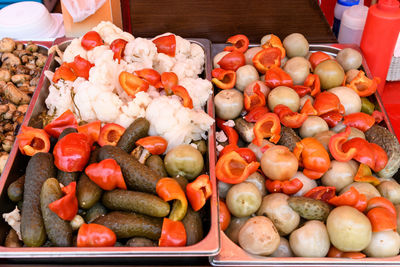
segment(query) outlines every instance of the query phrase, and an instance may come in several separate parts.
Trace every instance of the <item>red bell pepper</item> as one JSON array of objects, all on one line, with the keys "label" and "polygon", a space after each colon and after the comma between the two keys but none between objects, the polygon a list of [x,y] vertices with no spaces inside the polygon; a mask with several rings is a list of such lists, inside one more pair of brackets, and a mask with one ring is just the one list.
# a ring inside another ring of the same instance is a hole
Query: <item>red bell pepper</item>
[{"label": "red bell pepper", "polygon": [[157,88],[161,88],[162,86],[161,79],[161,75],[155,70],[150,68],[147,68],[143,69],[134,71],[136,72],[134,73],[149,84]]},{"label": "red bell pepper", "polygon": [[273,193],[278,193],[283,192],[284,194],[291,195],[297,193],[303,187],[303,183],[297,178],[294,178],[296,179],[283,181],[267,179],[265,185],[268,192]]},{"label": "red bell pepper", "polygon": [[97,163],[93,163],[86,167],[85,172],[88,177],[95,183],[100,187],[105,190],[112,190],[116,188],[127,189],[127,187],[122,174],[121,169],[117,162],[113,159],[106,159]]},{"label": "red bell pepper", "polygon": [[173,87],[171,89],[173,93],[174,94],[182,98],[183,102],[183,106],[187,108],[192,109],[193,108],[193,104],[192,99],[189,94],[187,90],[183,86],[177,85]]},{"label": "red bell pepper", "polygon": [[372,172],[370,168],[366,165],[362,163],[359,166],[358,170],[354,178],[354,181],[359,182],[365,182],[373,184],[371,185],[377,186],[380,184],[380,180],[372,175]]},{"label": "red bell pepper", "polygon": [[310,116],[314,116],[318,115],[318,113],[317,111],[313,106],[310,99],[307,99],[305,103],[302,108],[300,113],[305,114]]},{"label": "red bell pepper", "polygon": [[244,119],[248,122],[255,122],[261,118],[261,117],[267,113],[269,113],[269,111],[268,107],[264,106],[257,106],[259,107],[255,107],[248,112],[244,117]]},{"label": "red bell pepper", "polygon": [[386,167],[388,161],[388,157],[387,154],[383,148],[378,145],[374,143],[369,143],[370,148],[373,152],[374,153],[375,163],[373,169],[375,172],[379,172],[380,171]]},{"label": "red bell pepper", "polygon": [[254,127],[253,130],[255,137],[253,141],[252,142],[256,145],[261,147],[262,141],[265,138],[269,138],[269,141],[275,143],[275,144],[279,141],[280,137],[281,130],[281,126],[279,118],[275,113],[266,113],[256,122]]},{"label": "red bell pepper", "polygon": [[226,121],[223,120],[219,118],[216,118],[216,123],[218,128],[222,130],[228,138],[229,145],[230,144],[237,144],[238,140],[239,140],[239,136],[235,129],[232,127],[225,125]]},{"label": "red bell pepper", "polygon": [[371,223],[373,232],[379,232],[388,230],[392,230],[396,231],[397,227],[397,221],[396,214],[394,214],[387,209],[382,207],[378,207],[371,209],[367,214],[367,216]]},{"label": "red bell pepper", "polygon": [[143,147],[147,150],[153,155],[158,155],[163,154],[166,150],[168,143],[163,137],[159,136],[147,136],[136,141],[135,143],[137,146],[139,145]]},{"label": "red bell pepper", "polygon": [[317,95],[314,102],[314,107],[317,111],[319,116],[329,112],[336,111],[340,111],[338,112],[344,111],[344,108],[339,99],[336,95],[330,92],[325,91]]},{"label": "red bell pepper", "polygon": [[143,91],[145,92],[147,91],[149,87],[149,83],[142,79],[138,76],[128,72],[124,71],[122,71],[119,76],[119,82],[124,91],[130,96],[134,98],[137,92]]},{"label": "red bell pepper", "polygon": [[239,35],[235,35],[228,38],[227,43],[233,44],[231,45],[233,46],[228,46],[224,48],[224,51],[236,51],[242,53],[246,52],[246,51],[248,48],[249,44],[249,40],[246,36],[242,34],[237,34]]},{"label": "red bell pepper", "polygon": [[247,163],[245,159],[243,159],[236,151],[231,151],[218,159],[216,166],[216,176],[220,181],[231,184],[237,184],[242,182],[247,179],[248,176],[255,172],[259,168],[260,164],[259,162],[255,162]]},{"label": "red bell pepper", "polygon": [[342,206],[346,205],[347,206],[351,206],[357,209],[362,212],[367,208],[367,199],[365,195],[364,194],[360,194],[354,187],[350,187],[350,190],[338,196],[336,196],[332,198],[327,202],[330,204],[336,206]]},{"label": "red bell pepper", "polygon": [[283,58],[286,56],[286,52],[284,47],[279,37],[273,34],[270,34],[270,37],[268,41],[262,45],[262,48],[276,47],[276,48],[280,49],[281,53],[281,58]]},{"label": "red bell pepper", "polygon": [[326,60],[328,60],[332,58],[327,54],[323,52],[319,51],[312,53],[308,59],[311,64],[313,71],[317,65],[322,62]]},{"label": "red bell pepper", "polygon": [[164,218],[162,227],[161,236],[159,240],[159,246],[162,247],[178,247],[185,246],[186,244],[187,238],[186,231],[184,225],[181,221],[174,221],[167,218]]},{"label": "red bell pepper", "polygon": [[219,88],[222,89],[230,89],[234,87],[236,83],[236,72],[232,70],[225,70],[221,68],[216,68],[212,70],[212,77],[213,77],[211,81]]},{"label": "red bell pepper", "polygon": [[229,53],[222,57],[222,59],[218,62],[217,63],[220,67],[221,68],[225,70],[230,70],[235,71],[240,67],[245,65],[245,58],[244,54],[237,51],[233,51]]},{"label": "red bell pepper", "polygon": [[89,78],[89,72],[90,70],[94,65],[87,60],[83,58],[79,55],[77,55],[76,57],[75,55],[74,61],[70,63],[68,63],[69,66],[77,77],[82,77],[86,79],[87,81]]},{"label": "red bell pepper", "polygon": [[313,188],[306,193],[305,192],[304,197],[307,197],[322,201],[327,202],[332,198],[335,196],[336,187],[330,186],[329,187],[325,186],[320,186]]},{"label": "red bell pepper", "polygon": [[332,128],[334,127],[342,120],[343,116],[343,115],[338,112],[340,111],[333,111],[320,115],[321,118],[325,120],[325,121],[331,129]]},{"label": "red bell pepper", "polygon": [[174,200],[172,210],[169,216],[169,220],[178,221],[182,220],[185,216],[187,211],[188,204],[187,199],[184,192],[181,187],[177,181],[171,178],[162,178],[157,182],[156,187],[156,191],[159,197],[166,201],[170,201]]},{"label": "red bell pepper", "polygon": [[312,179],[318,179],[329,169],[330,165],[330,160],[329,155],[322,144],[316,139],[311,137],[302,139],[300,142],[297,142],[293,152],[299,161],[299,165],[304,167],[303,174]]},{"label": "red bell pepper", "polygon": [[360,252],[343,252],[339,250],[333,246],[331,246],[328,252],[328,253],[327,257],[340,258],[346,258],[357,259],[361,259],[366,257],[366,255]]},{"label": "red bell pepper", "polygon": [[78,201],[76,195],[76,181],[72,182],[67,186],[61,188],[61,190],[65,195],[61,198],[53,202],[48,205],[49,209],[58,215],[61,219],[65,220],[70,221],[74,218],[78,211]]},{"label": "red bell pepper", "polygon": [[300,85],[294,85],[290,87],[292,88],[292,89],[296,91],[296,92],[299,96],[300,98],[303,97],[309,93],[311,93],[311,88],[306,86]]},{"label": "red bell pepper", "polygon": [[350,160],[355,156],[357,152],[356,148],[351,148],[346,152],[344,152],[342,147],[343,145],[347,140],[351,133],[351,127],[347,126],[345,131],[341,133],[338,133],[332,136],[329,141],[329,150],[334,159],[341,162],[346,162]]},{"label": "red bell pepper", "polygon": [[276,68],[271,68],[266,71],[265,76],[265,83],[268,87],[273,88],[280,86],[286,86],[290,87],[293,86],[293,81],[290,75],[287,73],[282,69],[278,67],[274,67]]},{"label": "red bell pepper", "polygon": [[67,172],[73,172],[82,171],[86,165],[89,159],[90,155],[91,147],[89,143],[88,138],[85,134],[79,133],[70,133],[57,142],[53,150],[54,159],[54,163],[58,169]]},{"label": "red bell pepper", "polygon": [[280,67],[281,61],[281,51],[279,48],[273,47],[269,47],[271,48],[265,48],[258,52],[252,59],[254,67],[261,73],[265,74],[269,69],[276,67]]},{"label": "red bell pepper", "polygon": [[22,125],[21,129],[21,133],[17,135],[17,140],[19,149],[23,155],[32,156],[39,152],[49,152],[50,148],[50,140],[48,134],[42,129],[38,129]]},{"label": "red bell pepper", "polygon": [[274,111],[279,117],[280,121],[284,126],[292,128],[297,128],[301,127],[304,122],[307,118],[308,117],[306,114],[302,113],[294,112],[288,107],[284,105],[280,104],[276,106],[275,105]]},{"label": "red bell pepper", "polygon": [[384,115],[381,111],[375,110],[372,112],[372,116],[375,120],[375,123],[378,124],[384,120]]},{"label": "red bell pepper", "polygon": [[256,155],[255,154],[251,149],[243,147],[239,148],[239,146],[235,151],[244,159],[245,159],[247,163],[249,163],[257,161]]},{"label": "red bell pepper", "polygon": [[375,165],[375,156],[374,152],[369,144],[365,139],[357,137],[347,141],[342,145],[342,148],[344,152],[348,152],[351,148],[355,148],[357,152],[352,158],[359,162],[365,164],[371,168],[374,169]]},{"label": "red bell pepper", "polygon": [[176,40],[175,35],[171,34],[172,35],[162,36],[157,38],[152,41],[156,46],[157,48],[157,52],[159,53],[163,53],[171,57],[175,57],[176,49]]},{"label": "red bell pepper", "polygon": [[265,96],[261,91],[260,85],[257,82],[253,87],[253,94],[247,94],[247,92],[244,92],[244,106],[246,111],[249,111],[256,107],[262,107],[266,105],[266,100]]},{"label": "red bell pepper", "polygon": [[315,97],[317,95],[321,92],[320,78],[319,77],[317,74],[309,74],[306,79],[303,86],[310,87],[311,91],[311,96]]},{"label": "red bell pepper", "polygon": [[79,229],[77,237],[77,247],[113,247],[116,242],[116,236],[114,232],[105,226],[97,224],[92,223],[90,224],[83,224]]},{"label": "red bell pepper", "polygon": [[189,201],[194,211],[197,211],[201,209],[205,204],[207,199],[211,197],[212,193],[212,187],[211,182],[208,175],[204,174],[196,178],[196,180],[186,185],[186,194]]},{"label": "red bell pepper", "polygon": [[231,215],[225,203],[222,199],[219,199],[219,220],[220,226],[222,231],[225,231],[228,227],[230,223],[231,219]]},{"label": "red bell pepper", "polygon": [[396,209],[394,205],[391,201],[384,197],[372,197],[368,202],[367,211],[368,211],[374,208],[380,207],[386,209],[393,214],[396,214]]},{"label": "red bell pepper", "polygon": [[359,113],[354,113],[344,116],[344,119],[343,124],[347,125],[348,126],[356,128],[364,132],[366,131],[370,128],[375,124],[375,118],[370,115],[367,114],[362,112],[357,112]]},{"label": "red bell pepper", "polygon": [[219,158],[228,153],[232,151],[237,151],[239,148],[237,144],[233,143],[231,144],[229,144],[224,147],[219,153]]},{"label": "red bell pepper", "polygon": [[91,122],[78,127],[77,129],[79,133],[81,133],[86,134],[89,138],[91,146],[94,142],[98,142],[100,134],[101,128],[101,121],[98,120],[98,121]]},{"label": "red bell pepper", "polygon": [[55,84],[56,83],[61,79],[62,79],[65,81],[75,81],[77,77],[67,62],[65,62],[58,68],[57,68],[53,76],[52,80]]},{"label": "red bell pepper", "polygon": [[380,78],[376,77],[375,76],[372,80],[365,76],[365,73],[361,70],[360,70],[355,78],[348,84],[346,86],[352,89],[361,97],[366,97],[371,95],[375,93],[377,89],[377,87],[380,82]]},{"label": "red bell pepper", "polygon": [[102,39],[98,32],[94,31],[89,31],[82,37],[81,42],[81,46],[86,50],[91,50],[96,47],[104,44]]},{"label": "red bell pepper", "polygon": [[110,48],[113,52],[114,53],[113,58],[114,60],[118,60],[118,62],[119,64],[121,60],[124,56],[124,52],[127,42],[126,40],[122,39],[116,39],[110,44]]},{"label": "red bell pepper", "polygon": [[163,87],[167,94],[168,95],[169,95],[173,94],[172,89],[174,86],[178,85],[178,79],[177,75],[173,72],[165,72],[161,74],[161,83]]},{"label": "red bell pepper", "polygon": [[125,131],[125,128],[117,124],[113,123],[108,123],[102,127],[100,133],[98,143],[100,146],[109,145],[116,146],[120,138]]},{"label": "red bell pepper", "polygon": [[44,129],[49,135],[58,138],[62,131],[67,128],[77,128],[78,124],[76,119],[73,113],[69,109],[66,111],[57,118],[50,123],[45,126]]}]

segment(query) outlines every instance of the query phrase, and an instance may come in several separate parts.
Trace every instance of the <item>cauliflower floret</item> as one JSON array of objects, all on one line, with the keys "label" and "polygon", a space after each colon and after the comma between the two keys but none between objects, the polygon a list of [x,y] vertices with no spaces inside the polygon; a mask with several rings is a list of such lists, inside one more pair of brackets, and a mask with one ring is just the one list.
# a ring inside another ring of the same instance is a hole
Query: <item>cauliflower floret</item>
[{"label": "cauliflower floret", "polygon": [[152,41],[142,38],[136,38],[136,39],[126,44],[124,52],[124,60],[129,63],[138,62],[142,63],[144,67],[145,68],[151,68],[152,66],[153,61],[157,53],[157,49],[155,45]]},{"label": "cauliflower floret", "polygon": [[120,109],[122,105],[122,102],[117,95],[110,92],[101,92],[101,93],[97,95],[95,99],[92,101],[92,105],[95,113],[96,113],[97,119],[103,122],[111,122],[115,121],[118,117],[120,113]]},{"label": "cauliflower floret", "polygon": [[73,110],[74,105],[72,99],[72,94],[71,94],[73,87],[73,83],[70,81],[59,80],[56,84],[51,84],[49,87],[49,94],[45,101],[48,111],[48,115],[58,117],[68,109]]},{"label": "cauliflower floret", "polygon": [[21,221],[21,217],[20,212],[17,205],[13,211],[9,213],[5,213],[2,215],[5,221],[15,230],[17,234],[19,239],[22,240],[20,228]]},{"label": "cauliflower floret", "polygon": [[197,74],[197,75],[201,74],[204,68],[205,58],[204,51],[198,44],[192,43],[191,44],[191,49],[190,53],[191,53],[190,57],[193,64],[193,68]]},{"label": "cauliflower floret", "polygon": [[125,128],[129,127],[129,126],[134,120],[133,118],[124,113],[121,113],[119,116],[114,122],[115,123],[119,125],[120,125]]},{"label": "cauliflower floret", "polygon": [[184,87],[185,87],[192,99],[193,103],[194,109],[202,109],[209,97],[212,93],[212,85],[210,81],[199,78],[193,79],[195,78],[185,78],[181,80],[179,80],[179,84]]},{"label": "cauliflower floret", "polygon": [[98,88],[88,81],[83,81],[85,82],[75,83],[74,90],[75,95],[74,98],[74,112],[80,120],[86,121],[88,122],[96,120],[96,114],[92,106],[92,102],[98,92]]},{"label": "cauliflower floret", "polygon": [[108,21],[102,21],[96,26],[91,30],[98,32],[101,37],[105,43],[109,45],[110,44],[116,39],[123,39],[128,42],[135,40],[134,36],[127,32],[122,31],[122,30],[112,23]]},{"label": "cauliflower floret", "polygon": [[89,81],[95,84],[100,84],[110,88],[111,92],[115,88],[115,84],[118,79],[119,74],[120,66],[117,61],[113,61],[113,52],[110,50],[108,50],[103,53],[101,57],[97,58],[95,61],[95,66],[92,67],[89,72]]},{"label": "cauliflower floret", "polygon": [[171,57],[167,55],[162,53],[158,53],[155,57],[155,59],[153,62],[153,68],[161,74],[164,72],[168,72],[171,71],[176,62],[176,59]]},{"label": "cauliflower floret", "polygon": [[146,111],[147,106],[151,103],[152,100],[150,96],[145,92],[139,92],[135,95],[136,97],[126,105],[122,106],[122,110],[125,115],[133,119],[135,119],[139,117],[145,117]]},{"label": "cauliflower floret", "polygon": [[63,54],[63,62],[73,62],[75,57],[75,56],[80,55],[82,58],[87,59],[87,51],[81,46],[81,42],[79,38],[76,38],[75,40],[74,38],[65,50]]},{"label": "cauliflower floret", "polygon": [[95,47],[91,50],[87,51],[87,60],[91,62],[93,64],[95,64],[96,60],[104,56],[105,53],[109,53],[110,49],[109,46],[103,45]]}]

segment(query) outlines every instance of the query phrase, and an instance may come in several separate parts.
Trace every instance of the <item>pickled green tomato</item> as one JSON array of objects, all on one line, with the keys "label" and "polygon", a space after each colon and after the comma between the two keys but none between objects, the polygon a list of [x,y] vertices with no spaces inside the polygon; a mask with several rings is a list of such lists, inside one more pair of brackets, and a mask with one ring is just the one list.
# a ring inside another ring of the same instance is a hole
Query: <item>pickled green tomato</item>
[{"label": "pickled green tomato", "polygon": [[190,180],[195,178],[202,172],[204,165],[204,160],[202,154],[196,149],[190,145],[183,144],[176,147],[170,150],[166,155],[164,159],[164,164],[167,171],[170,176],[174,177],[178,175],[184,176],[186,178]]}]

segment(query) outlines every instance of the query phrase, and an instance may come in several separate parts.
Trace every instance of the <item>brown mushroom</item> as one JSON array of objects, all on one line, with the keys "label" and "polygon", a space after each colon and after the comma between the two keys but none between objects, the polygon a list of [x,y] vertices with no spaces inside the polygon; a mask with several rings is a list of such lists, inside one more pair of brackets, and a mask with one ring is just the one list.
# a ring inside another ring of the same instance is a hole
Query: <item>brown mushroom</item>
[{"label": "brown mushroom", "polygon": [[4,88],[4,93],[5,97],[15,104],[19,105],[20,104],[27,104],[29,103],[31,98],[25,93],[18,89],[15,85],[10,82],[6,84],[6,85]]},{"label": "brown mushroom", "polygon": [[15,47],[16,45],[14,40],[10,38],[4,38],[0,40],[0,52],[6,52],[4,53],[11,52],[15,49]]}]

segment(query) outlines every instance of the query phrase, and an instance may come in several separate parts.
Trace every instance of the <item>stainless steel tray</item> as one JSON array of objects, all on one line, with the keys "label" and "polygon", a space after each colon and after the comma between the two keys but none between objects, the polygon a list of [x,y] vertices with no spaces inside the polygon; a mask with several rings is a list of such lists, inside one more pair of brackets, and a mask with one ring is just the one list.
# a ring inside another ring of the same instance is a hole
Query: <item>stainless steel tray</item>
[{"label": "stainless steel tray", "polygon": [[[359,260],[340,258],[316,258],[294,257],[284,257],[280,258],[259,256],[249,254],[228,238],[222,230],[221,233],[221,249],[219,254],[214,257],[210,257],[210,263],[214,266],[400,266],[400,256],[384,258],[372,258],[370,257]],[[317,44],[313,45],[310,45],[310,52],[322,51],[335,57],[340,50],[349,47],[355,49],[361,53],[361,51],[357,45],[341,44]],[[380,125],[385,126],[394,134],[395,134],[389,120],[389,118],[385,110],[381,99],[377,91],[374,98],[380,109],[384,115],[384,121]],[[226,44],[216,44],[212,46],[212,56],[214,57],[218,53],[222,51]],[[368,77],[372,78],[364,57],[363,56],[362,67]],[[398,172],[394,178],[399,181],[400,172]]]},{"label": "stainless steel tray", "polygon": [[[119,258],[142,257],[196,257],[216,255],[219,251],[220,247],[220,235],[219,224],[217,187],[215,173],[215,126],[213,125],[210,130],[208,136],[208,155],[207,155],[209,170],[213,193],[209,203],[209,227],[208,233],[203,240],[194,245],[185,247],[116,247],[90,248],[64,247],[12,248],[0,246],[0,258],[24,259],[28,258],[33,259],[68,258],[87,258],[87,261],[108,257]],[[7,191],[8,185],[14,181],[24,173],[28,161],[27,157],[22,155],[17,149],[14,156],[11,160],[7,167],[6,173],[0,182],[0,213],[9,212],[16,206],[8,200]],[[39,114],[46,109],[45,100],[49,92],[48,90],[50,83],[48,79],[42,79],[39,88],[35,93],[32,99],[32,103],[29,107],[23,125],[34,125]],[[211,79],[211,42],[206,39],[190,39],[190,41],[198,44],[203,48],[205,55],[205,68],[203,77],[209,80]],[[9,228],[2,218],[0,220],[0,244],[3,244],[6,232]],[[54,41],[63,52],[72,39],[59,38]],[[46,70],[54,71],[58,64],[54,58],[54,52],[49,58]],[[213,96],[210,96],[207,103],[207,113],[214,118],[214,111]]]}]

